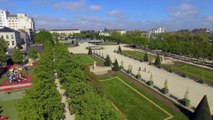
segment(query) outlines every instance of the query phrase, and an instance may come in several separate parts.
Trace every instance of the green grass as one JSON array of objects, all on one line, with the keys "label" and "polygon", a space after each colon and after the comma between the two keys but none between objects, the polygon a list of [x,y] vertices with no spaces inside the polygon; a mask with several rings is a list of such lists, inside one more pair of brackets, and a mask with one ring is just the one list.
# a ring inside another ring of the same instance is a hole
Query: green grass
[{"label": "green grass", "polygon": [[127,116],[128,120],[150,120],[163,119],[168,117],[168,115],[152,104],[143,97],[141,96],[137,93],[121,82],[120,82],[118,78],[112,78],[111,80],[107,81],[103,81],[104,89],[105,89],[108,96],[110,96],[110,97],[113,102],[118,108],[120,110]]},{"label": "green grass", "polygon": [[[131,82],[129,79],[134,79],[121,72],[114,72],[112,73],[108,74],[110,75],[97,76],[97,79],[100,80],[112,78],[117,76],[123,80],[125,82],[134,88],[145,96],[147,97],[161,107],[167,111],[171,114],[173,115],[173,120],[186,120],[188,119],[184,114],[173,109],[168,106],[157,98],[144,91],[138,86]],[[115,96],[112,96],[112,94],[116,94],[117,93],[117,89],[116,88],[114,89],[110,89],[108,92],[108,89],[105,89],[105,91],[110,99],[111,99]],[[127,109],[131,109],[131,102],[127,103],[127,104],[126,103],[122,103],[123,102],[121,99],[121,103],[118,103],[121,104],[125,104],[127,105],[127,107],[129,103],[130,104],[130,108]],[[116,104],[116,103],[114,104],[120,109],[123,109]],[[105,86],[104,83],[105,85],[104,81],[102,84],[104,84],[101,86]],[[116,96],[114,99],[117,98]],[[124,112],[122,110],[120,111]],[[128,115],[125,113],[124,113],[124,114]],[[123,83],[118,83],[121,84]],[[115,92],[116,92],[116,93],[112,93]],[[109,82],[111,81],[107,81]],[[111,83],[107,83],[109,84]],[[121,93],[123,93],[122,91]],[[129,117],[128,118],[129,120]]]},{"label": "green grass", "polygon": [[[138,59],[143,60],[145,53],[144,52],[134,51],[129,51],[125,50],[127,51],[122,51],[122,54],[133,57],[133,58],[137,58]],[[150,62],[154,61],[156,57],[154,55],[148,54],[148,56],[149,62]]]},{"label": "green grass", "polygon": [[170,69],[170,70],[179,72],[186,75],[187,76],[197,78],[202,80],[206,82],[213,83],[213,71],[211,70],[210,70],[203,68],[187,64],[179,62],[175,62],[175,64],[168,65],[164,65],[164,63],[162,66],[163,68]]},{"label": "green grass", "polygon": [[0,106],[4,107],[3,108],[3,112],[0,114],[4,116],[9,116],[9,120],[16,120],[17,118],[17,112],[19,111],[17,111],[15,106],[18,101],[19,100],[24,96],[23,94],[24,90],[20,90],[22,91],[11,92],[10,94],[6,93],[0,93]]},{"label": "green grass", "polygon": [[6,79],[7,81],[7,72],[5,73],[1,76],[0,77],[0,84],[4,82]]},{"label": "green grass", "polygon": [[83,54],[72,54],[72,56],[76,62],[80,63],[78,64],[89,65],[93,65],[94,64],[94,60],[92,58],[91,59],[89,55]]},{"label": "green grass", "polygon": [[70,48],[71,47],[75,47],[77,45],[73,44],[63,44],[67,47]]}]

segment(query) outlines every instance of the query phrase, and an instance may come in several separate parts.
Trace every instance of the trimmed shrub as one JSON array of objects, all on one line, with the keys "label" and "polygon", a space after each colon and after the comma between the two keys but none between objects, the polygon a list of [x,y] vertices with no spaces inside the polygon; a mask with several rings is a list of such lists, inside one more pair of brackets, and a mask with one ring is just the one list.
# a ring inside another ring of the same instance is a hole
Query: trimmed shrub
[{"label": "trimmed shrub", "polygon": [[88,55],[92,55],[92,50],[93,49],[89,48]]},{"label": "trimmed shrub", "polygon": [[120,46],[119,44],[118,51],[116,52],[121,53],[122,53],[122,51]]},{"label": "trimmed shrub", "polygon": [[161,91],[163,92],[161,93],[168,94],[169,92],[168,85],[167,78],[164,83],[164,89],[163,87]]},{"label": "trimmed shrub", "polygon": [[115,60],[114,64],[113,62],[113,66],[112,70],[115,71],[119,71],[120,69],[119,65],[118,64],[117,60]]},{"label": "trimmed shrub", "polygon": [[146,52],[143,59],[146,63],[147,62],[150,60],[148,60],[148,56],[147,52]]},{"label": "trimmed shrub", "polygon": [[159,68],[160,68],[160,63],[161,65],[160,60],[160,56],[158,54],[154,63],[155,66]]},{"label": "trimmed shrub", "polygon": [[105,66],[111,66],[112,63],[108,54],[107,56],[104,63]]}]

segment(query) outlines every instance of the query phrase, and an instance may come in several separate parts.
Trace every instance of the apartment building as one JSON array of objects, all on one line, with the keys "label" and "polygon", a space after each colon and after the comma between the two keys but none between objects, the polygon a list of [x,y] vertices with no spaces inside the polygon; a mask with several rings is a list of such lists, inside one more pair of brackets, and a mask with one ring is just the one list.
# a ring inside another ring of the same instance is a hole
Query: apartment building
[{"label": "apartment building", "polygon": [[4,10],[0,10],[0,28],[7,27],[8,27],[15,30],[23,30],[29,34],[31,42],[32,41],[34,41],[35,31],[35,26],[33,18],[28,17],[27,15],[22,13],[14,14],[14,15],[9,13],[9,12]]},{"label": "apartment building", "polygon": [[164,31],[166,30],[162,27],[157,27],[159,28],[153,28],[149,30],[148,29],[148,34],[158,34],[166,32]]},{"label": "apartment building", "polygon": [[8,13],[10,12],[6,11],[0,9],[0,28],[3,28],[4,26],[8,26],[7,16],[10,14]]}]

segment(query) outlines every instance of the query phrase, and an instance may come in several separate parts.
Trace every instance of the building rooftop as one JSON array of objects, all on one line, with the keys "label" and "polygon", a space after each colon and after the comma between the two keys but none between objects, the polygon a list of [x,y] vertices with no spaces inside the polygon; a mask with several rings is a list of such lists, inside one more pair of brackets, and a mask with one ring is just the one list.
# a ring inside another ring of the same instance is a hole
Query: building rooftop
[{"label": "building rooftop", "polygon": [[17,17],[17,15],[10,15],[9,13],[8,17]]},{"label": "building rooftop", "polygon": [[69,31],[78,30],[80,29],[53,29],[51,30],[49,31]]},{"label": "building rooftop", "polygon": [[6,27],[2,27],[4,28],[0,29],[0,32],[18,32],[16,30]]}]

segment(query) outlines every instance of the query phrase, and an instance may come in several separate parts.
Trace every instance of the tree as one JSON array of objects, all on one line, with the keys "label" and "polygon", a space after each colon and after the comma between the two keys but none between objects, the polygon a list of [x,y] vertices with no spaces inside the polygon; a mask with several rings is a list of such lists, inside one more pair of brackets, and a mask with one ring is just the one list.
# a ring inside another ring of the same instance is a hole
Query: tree
[{"label": "tree", "polygon": [[30,51],[28,53],[28,57],[34,60],[36,60],[38,58],[38,54],[36,49],[34,48],[30,49]]},{"label": "tree", "polygon": [[120,69],[119,64],[118,66],[117,58],[113,64],[113,66],[112,70],[117,71],[121,70]]},{"label": "tree", "polygon": [[88,55],[92,55],[92,51],[91,47],[89,47],[88,54]]},{"label": "tree", "polygon": [[120,45],[119,45],[118,49],[118,53],[122,53],[122,51]]},{"label": "tree", "polygon": [[164,88],[162,88],[162,92],[165,94],[168,94],[169,90],[168,87],[168,83],[167,78],[164,83]]},{"label": "tree", "polygon": [[2,38],[0,38],[0,48],[2,48],[5,52],[8,46],[7,42]]},{"label": "tree", "polygon": [[0,66],[2,66],[2,63],[6,62],[6,61],[8,58],[6,54],[5,55],[5,50],[4,49],[0,47]]},{"label": "tree", "polygon": [[50,41],[53,45],[54,42],[52,36],[52,35],[49,31],[43,30],[38,33],[36,33],[35,38],[35,42],[40,44],[44,44],[45,42]]},{"label": "tree", "polygon": [[111,61],[109,55],[107,55],[107,56],[104,63],[105,66],[111,66]]},{"label": "tree", "polygon": [[161,62],[160,64],[160,58],[159,54],[158,54],[154,63],[155,66],[159,68],[160,68],[160,67]]},{"label": "tree", "polygon": [[15,49],[12,55],[12,59],[14,63],[21,64],[23,61],[23,59],[21,51],[19,49]]},{"label": "tree", "polygon": [[148,60],[148,56],[147,52],[146,52],[143,59],[146,63],[147,62],[150,60]]},{"label": "tree", "polygon": [[182,100],[182,104],[186,106],[188,106],[190,103],[190,99],[189,101],[188,96],[189,92],[188,89],[187,89],[183,99]]},{"label": "tree", "polygon": [[195,110],[193,118],[193,120],[212,120],[209,106],[207,99],[207,96],[205,95],[200,102]]},{"label": "tree", "polygon": [[149,81],[146,83],[151,86],[154,84],[154,83],[152,79],[154,79],[151,77],[153,77],[151,73]]}]

